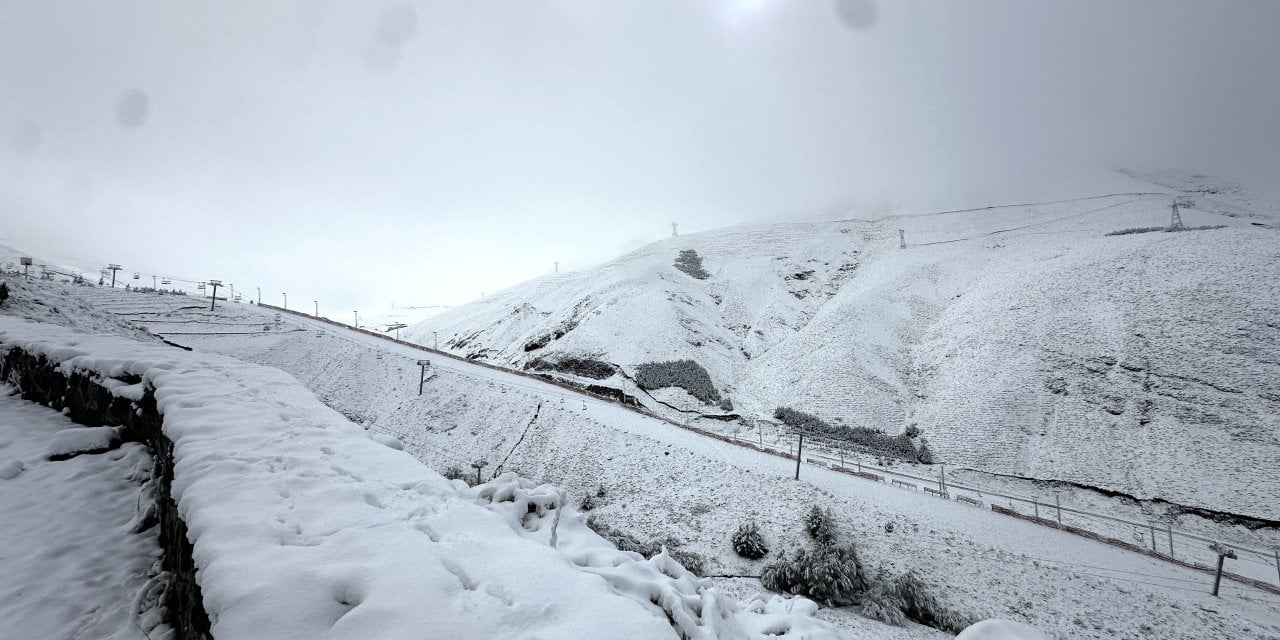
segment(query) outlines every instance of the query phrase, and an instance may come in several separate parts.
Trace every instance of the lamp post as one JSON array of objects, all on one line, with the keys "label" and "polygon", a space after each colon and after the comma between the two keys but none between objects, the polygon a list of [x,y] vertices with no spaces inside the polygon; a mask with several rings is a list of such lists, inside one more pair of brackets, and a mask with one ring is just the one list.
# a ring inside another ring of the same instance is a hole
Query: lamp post
[{"label": "lamp post", "polygon": [[318,310],[318,301],[312,301],[315,305],[315,314],[314,312],[315,317],[319,317]]},{"label": "lamp post", "polygon": [[287,300],[287,292],[282,292],[284,302],[283,307],[283,308],[287,310],[288,309]]},{"label": "lamp post", "polygon": [[358,329],[359,328],[358,319],[358,310],[354,311],[353,312],[354,322],[353,326]]}]

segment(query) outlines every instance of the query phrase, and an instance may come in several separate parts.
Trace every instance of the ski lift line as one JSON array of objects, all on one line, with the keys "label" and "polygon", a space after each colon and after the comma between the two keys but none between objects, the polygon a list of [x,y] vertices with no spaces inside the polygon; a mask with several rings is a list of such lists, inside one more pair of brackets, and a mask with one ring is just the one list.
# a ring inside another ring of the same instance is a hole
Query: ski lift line
[{"label": "ski lift line", "polygon": [[1109,209],[1136,202],[1140,199],[1133,199],[1098,208],[1061,217],[1016,227],[994,231],[968,237],[932,242],[914,243],[913,246],[929,246],[967,241],[982,238],[1054,223],[1085,215],[1096,213]]},{"label": "ski lift line", "polygon": [[[981,207],[908,214],[901,214],[884,218],[884,220],[890,219],[911,218],[992,210],[1005,208],[1042,206],[1126,196],[1138,196],[1142,197],[1155,196],[1166,198],[1174,194],[1157,192],[1120,192],[1108,194],[1073,198],[1060,200],[1036,202],[996,205]],[[874,220],[858,218],[840,219],[832,222],[865,222]]]}]

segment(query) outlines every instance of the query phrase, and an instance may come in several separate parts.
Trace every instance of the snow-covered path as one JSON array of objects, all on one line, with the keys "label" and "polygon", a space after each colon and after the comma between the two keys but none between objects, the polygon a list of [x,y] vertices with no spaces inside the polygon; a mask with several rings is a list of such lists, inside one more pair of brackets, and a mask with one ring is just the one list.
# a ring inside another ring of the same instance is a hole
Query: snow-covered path
[{"label": "snow-covered path", "polygon": [[[13,638],[136,640],[147,637],[134,617],[133,600],[152,572],[161,554],[157,527],[140,534],[129,530],[138,502],[141,482],[149,477],[151,460],[144,446],[129,443],[114,451],[50,462],[45,455],[57,432],[80,426],[49,408],[21,400],[6,386],[0,388],[0,588],[0,637]],[[148,628],[154,638],[162,637],[164,629]]]}]

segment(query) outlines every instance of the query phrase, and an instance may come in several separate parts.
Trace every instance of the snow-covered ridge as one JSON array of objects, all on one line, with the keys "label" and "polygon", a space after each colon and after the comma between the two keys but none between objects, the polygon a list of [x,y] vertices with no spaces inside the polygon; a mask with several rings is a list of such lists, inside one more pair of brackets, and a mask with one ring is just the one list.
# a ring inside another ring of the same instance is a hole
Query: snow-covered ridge
[{"label": "snow-covered ridge", "polygon": [[[188,531],[213,635],[221,640],[244,638],[404,638],[437,637],[676,638],[670,619],[702,630],[688,637],[756,638],[760,629],[826,636],[830,628],[806,616],[813,608],[793,601],[734,606],[665,557],[649,561],[615,550],[590,532],[554,488],[534,487],[506,475],[489,487],[470,491],[446,480],[405,453],[375,441],[283,372],[220,356],[188,352],[120,338],[88,335],[59,327],[0,316],[0,349],[18,348],[59,363],[63,373],[83,372],[107,379],[138,376],[157,401],[176,462],[172,493]],[[559,546],[550,545],[547,512],[554,511]],[[137,385],[115,385],[124,396],[136,396]]]}]

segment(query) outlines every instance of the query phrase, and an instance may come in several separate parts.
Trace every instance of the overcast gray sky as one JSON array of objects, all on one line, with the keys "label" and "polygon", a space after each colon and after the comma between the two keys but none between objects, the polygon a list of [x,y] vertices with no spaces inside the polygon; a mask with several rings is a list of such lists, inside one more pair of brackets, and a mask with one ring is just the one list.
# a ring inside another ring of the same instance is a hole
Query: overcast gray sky
[{"label": "overcast gray sky", "polygon": [[276,303],[284,290],[298,307],[318,298],[323,310],[345,319],[349,309],[432,303],[455,305],[544,273],[558,260],[566,270],[595,264],[668,234],[671,220],[690,231],[745,222],[977,205],[1069,190],[1080,175],[1112,167],[1178,168],[1275,183],[1280,173],[1280,1],[1008,1],[738,0],[367,2],[328,0],[258,1],[10,0],[0,3],[0,237],[48,255],[118,262],[130,269],[228,281]]}]

